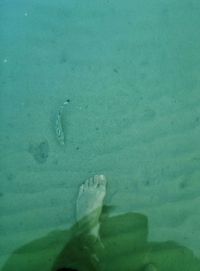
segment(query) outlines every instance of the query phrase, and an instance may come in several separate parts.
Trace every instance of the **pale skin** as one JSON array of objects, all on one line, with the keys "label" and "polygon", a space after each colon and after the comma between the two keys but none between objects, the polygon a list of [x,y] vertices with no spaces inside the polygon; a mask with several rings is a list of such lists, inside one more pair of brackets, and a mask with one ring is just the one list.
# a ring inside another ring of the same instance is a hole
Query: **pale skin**
[{"label": "pale skin", "polygon": [[[86,234],[91,235],[95,238],[100,242],[101,242],[99,234],[99,229],[100,225],[99,220],[102,210],[103,206],[103,202],[106,194],[106,186],[107,182],[105,176],[103,175],[96,175],[86,180],[80,187],[78,196],[76,204],[76,217],[77,221],[79,221],[86,217],[87,218],[84,223],[84,230]],[[157,271],[157,269],[154,265],[150,263],[144,268],[144,271]],[[95,253],[94,256],[95,258]]]}]

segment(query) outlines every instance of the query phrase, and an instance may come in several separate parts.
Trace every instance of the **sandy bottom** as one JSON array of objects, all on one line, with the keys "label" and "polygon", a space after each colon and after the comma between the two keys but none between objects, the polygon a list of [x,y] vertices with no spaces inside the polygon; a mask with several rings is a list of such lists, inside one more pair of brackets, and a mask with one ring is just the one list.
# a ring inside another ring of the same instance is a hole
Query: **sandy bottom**
[{"label": "sandy bottom", "polygon": [[[138,212],[148,217],[149,225],[148,241],[164,241],[173,240],[190,249],[200,258],[200,181],[200,140],[200,108],[198,99],[200,86],[199,75],[199,50],[200,40],[197,35],[200,23],[198,8],[186,1],[174,1],[166,4],[162,1],[146,6],[146,1],[123,1],[123,5],[118,1],[101,1],[97,4],[89,0],[83,5],[82,1],[61,1],[57,4],[52,1],[32,1],[32,4],[17,0],[14,5],[6,3],[1,4],[3,24],[2,28],[1,61],[2,79],[0,83],[1,92],[0,135],[0,180],[0,240],[0,267],[11,253],[22,245],[55,229],[68,229],[75,221],[75,204],[79,187],[87,178],[95,174],[104,174],[108,181],[107,193],[105,203],[115,207],[112,213]],[[65,145],[60,145],[56,134],[56,119],[60,107],[67,98],[71,100],[62,112],[62,128],[65,138]]]}]

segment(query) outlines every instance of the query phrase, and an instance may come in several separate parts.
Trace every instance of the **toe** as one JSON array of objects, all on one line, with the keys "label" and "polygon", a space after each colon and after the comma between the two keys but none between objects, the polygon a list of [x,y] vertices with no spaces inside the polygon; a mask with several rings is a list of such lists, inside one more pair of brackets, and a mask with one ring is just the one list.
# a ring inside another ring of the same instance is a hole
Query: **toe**
[{"label": "toe", "polygon": [[84,185],[82,184],[79,189],[79,194],[83,193],[84,191]]},{"label": "toe", "polygon": [[97,187],[99,186],[100,180],[100,176],[99,175],[95,175],[94,178],[94,186]]},{"label": "toe", "polygon": [[93,187],[94,185],[94,177],[91,177],[89,180],[88,187]]},{"label": "toe", "polygon": [[81,188],[83,192],[88,189],[89,183],[90,180],[88,178],[81,186],[83,187]]},{"label": "toe", "polygon": [[103,175],[99,175],[99,185],[104,186],[106,186],[107,181],[106,180],[105,176]]}]

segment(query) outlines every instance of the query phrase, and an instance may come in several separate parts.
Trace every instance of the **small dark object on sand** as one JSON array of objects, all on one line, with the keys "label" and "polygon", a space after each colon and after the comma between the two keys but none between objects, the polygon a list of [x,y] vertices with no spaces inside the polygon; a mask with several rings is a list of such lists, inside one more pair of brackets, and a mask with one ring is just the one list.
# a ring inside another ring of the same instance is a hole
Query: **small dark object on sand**
[{"label": "small dark object on sand", "polygon": [[40,163],[41,164],[46,162],[49,154],[49,144],[47,140],[44,140],[37,144],[30,143],[29,147],[29,151],[33,156],[36,162]]}]

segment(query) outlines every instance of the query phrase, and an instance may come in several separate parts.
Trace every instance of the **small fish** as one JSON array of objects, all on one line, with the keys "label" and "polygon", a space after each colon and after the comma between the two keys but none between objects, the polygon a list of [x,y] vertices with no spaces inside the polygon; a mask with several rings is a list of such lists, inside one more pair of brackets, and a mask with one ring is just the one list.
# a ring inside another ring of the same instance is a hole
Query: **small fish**
[{"label": "small fish", "polygon": [[65,136],[63,127],[62,120],[63,111],[66,105],[69,104],[70,100],[71,99],[67,99],[60,107],[58,111],[58,113],[56,119],[55,127],[56,137],[60,145],[64,145],[65,143]]}]

